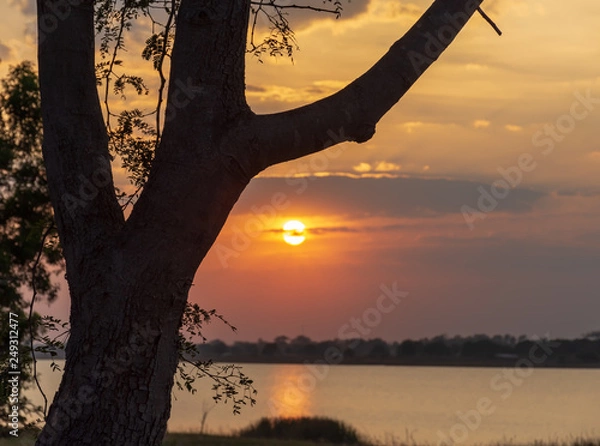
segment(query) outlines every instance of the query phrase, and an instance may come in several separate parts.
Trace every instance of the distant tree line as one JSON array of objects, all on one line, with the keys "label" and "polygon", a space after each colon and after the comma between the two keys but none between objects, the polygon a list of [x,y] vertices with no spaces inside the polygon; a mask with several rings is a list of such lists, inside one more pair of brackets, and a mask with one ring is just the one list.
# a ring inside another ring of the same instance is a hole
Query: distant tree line
[{"label": "distant tree line", "polygon": [[[514,366],[521,359],[532,359],[535,366],[548,367],[600,367],[600,330],[575,339],[536,339],[525,336],[500,335],[490,336],[483,334],[450,337],[443,335],[415,340],[409,339],[401,341],[387,342],[379,338],[315,341],[306,336],[301,335],[291,339],[285,336],[278,336],[272,341],[259,340],[255,342],[239,341],[229,345],[219,339],[195,345],[202,361],[241,363],[297,363],[323,361],[348,364],[431,365],[478,366]],[[57,358],[64,358],[60,351]]]},{"label": "distant tree line", "polygon": [[387,342],[381,339],[359,339],[316,341],[302,335],[291,339],[285,336],[278,336],[273,341],[237,342],[229,345],[217,339],[197,346],[201,356],[215,361],[248,362],[299,363],[334,357],[336,363],[351,364],[459,365],[485,366],[500,366],[513,364],[520,359],[535,356],[535,364],[539,366],[562,367],[600,367],[600,332],[594,332],[577,339],[534,339],[523,336],[502,335],[490,336],[483,334],[464,337],[458,336],[449,337],[445,335],[415,340],[409,339],[399,342]]}]

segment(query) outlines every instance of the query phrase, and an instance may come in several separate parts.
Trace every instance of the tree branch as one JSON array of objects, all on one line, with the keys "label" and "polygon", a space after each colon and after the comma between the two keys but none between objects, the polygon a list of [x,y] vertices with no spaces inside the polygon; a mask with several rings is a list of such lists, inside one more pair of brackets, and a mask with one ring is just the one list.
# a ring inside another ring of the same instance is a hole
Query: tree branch
[{"label": "tree branch", "polygon": [[252,173],[256,174],[268,166],[310,154],[344,141],[366,142],[374,135],[377,122],[412,86],[428,67],[432,65],[450,44],[484,0],[436,0],[418,21],[401,39],[394,43],[388,52],[368,71],[339,92],[319,101],[293,110],[275,114],[255,116],[241,124],[234,132],[238,135],[246,134],[252,149],[237,155]]},{"label": "tree branch", "polygon": [[85,251],[97,249],[105,236],[115,232],[123,223],[123,216],[114,192],[107,137],[96,87],[94,38],[94,0],[83,0],[76,6],[68,2],[57,3],[51,0],[37,0],[39,41],[38,52],[44,133],[43,149],[50,191],[58,229],[68,265],[77,265],[84,257]]},{"label": "tree branch", "polygon": [[478,6],[477,10],[487,23],[493,28],[496,33],[500,36],[502,35],[502,32],[492,19],[479,7]]}]

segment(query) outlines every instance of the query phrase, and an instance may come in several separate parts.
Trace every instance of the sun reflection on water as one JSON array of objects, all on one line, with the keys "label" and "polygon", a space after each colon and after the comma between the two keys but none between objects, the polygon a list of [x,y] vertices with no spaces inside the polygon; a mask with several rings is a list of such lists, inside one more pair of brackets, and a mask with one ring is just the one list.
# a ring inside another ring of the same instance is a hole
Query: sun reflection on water
[{"label": "sun reflection on water", "polygon": [[269,408],[272,416],[277,417],[292,418],[311,415],[311,409],[312,403],[311,399],[312,393],[306,386],[304,382],[309,374],[304,366],[295,366],[285,365],[287,366],[277,367],[274,371],[274,384],[269,393]]}]

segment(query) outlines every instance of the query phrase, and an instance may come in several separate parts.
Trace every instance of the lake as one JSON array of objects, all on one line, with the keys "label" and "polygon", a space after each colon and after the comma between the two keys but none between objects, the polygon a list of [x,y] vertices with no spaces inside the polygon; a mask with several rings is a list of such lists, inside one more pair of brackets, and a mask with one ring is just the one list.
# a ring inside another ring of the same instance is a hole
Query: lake
[{"label": "lake", "polygon": [[[199,431],[203,412],[207,410],[206,429],[214,433],[227,433],[245,426],[263,416],[278,416],[318,415],[332,417],[347,422],[363,433],[390,444],[395,440],[411,440],[433,444],[450,443],[469,445],[510,440],[522,442],[534,440],[554,440],[577,436],[600,438],[600,369],[522,369],[384,366],[360,365],[315,366],[276,364],[241,364],[245,373],[254,380],[258,402],[254,407],[243,407],[241,415],[232,415],[232,404],[213,404],[210,379],[199,381],[197,395],[176,391],[169,431]],[[51,371],[48,359],[38,363],[42,384],[52,395],[58,386],[60,373]],[[30,390],[26,394],[41,403],[41,397]]]}]

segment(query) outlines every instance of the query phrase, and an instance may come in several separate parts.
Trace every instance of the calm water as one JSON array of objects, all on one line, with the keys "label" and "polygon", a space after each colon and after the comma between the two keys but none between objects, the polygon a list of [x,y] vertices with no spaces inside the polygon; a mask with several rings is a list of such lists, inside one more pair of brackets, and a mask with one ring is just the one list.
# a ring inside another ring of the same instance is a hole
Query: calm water
[{"label": "calm water", "polygon": [[[438,445],[442,438],[452,439],[458,444],[472,445],[510,439],[517,441],[559,439],[574,436],[600,437],[600,370],[581,370],[549,369],[525,370],[517,374],[514,369],[426,367],[340,366],[311,369],[304,365],[243,364],[243,371],[255,381],[258,401],[256,406],[243,408],[241,415],[233,416],[230,404],[212,403],[209,379],[202,380],[198,386],[199,392],[195,395],[177,391],[169,424],[170,431],[198,431],[203,411],[209,410],[205,425],[209,431],[226,433],[245,426],[263,416],[324,415],[346,421],[364,433],[383,441],[412,439]],[[60,374],[49,370],[49,361],[41,361],[42,384],[53,394],[58,386]],[[37,402],[42,400],[28,392]]]}]

